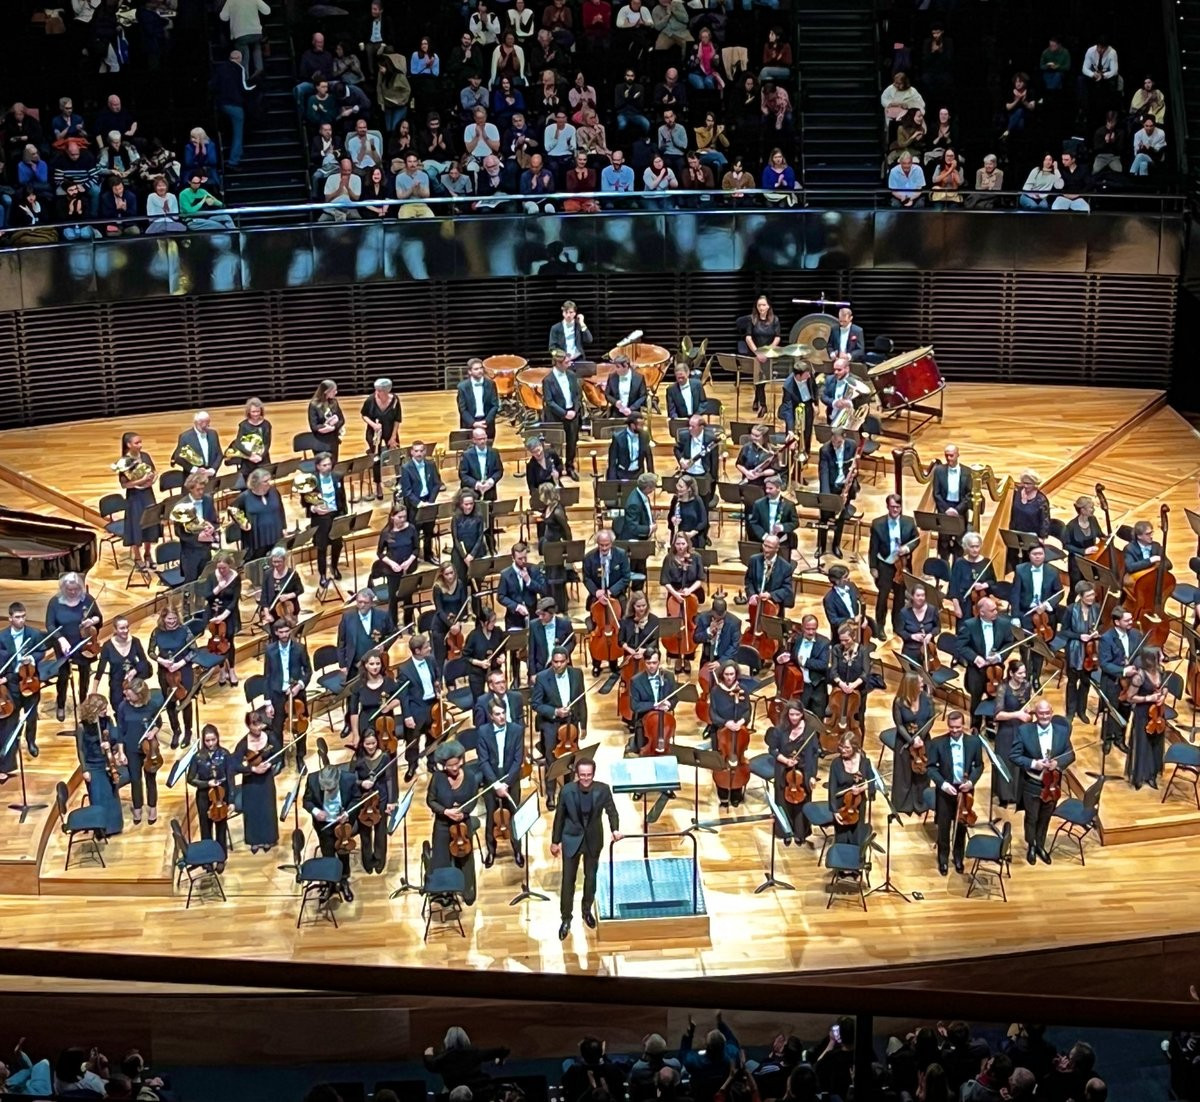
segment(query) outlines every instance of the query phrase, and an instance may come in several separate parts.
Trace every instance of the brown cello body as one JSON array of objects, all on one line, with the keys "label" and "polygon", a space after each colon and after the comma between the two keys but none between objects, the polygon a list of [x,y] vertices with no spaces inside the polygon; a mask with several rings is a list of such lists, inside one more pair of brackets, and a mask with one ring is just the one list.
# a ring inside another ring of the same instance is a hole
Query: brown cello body
[{"label": "brown cello body", "polygon": [[692,635],[699,610],[699,602],[696,593],[690,593],[681,601],[672,595],[666,597],[666,613],[668,617],[679,617],[681,621],[681,629],[678,635],[670,636],[663,640],[667,655],[677,660],[691,657],[695,649]]},{"label": "brown cello body", "polygon": [[820,748],[829,753],[836,751],[838,745],[845,734],[854,734],[861,739],[863,731],[858,716],[862,698],[858,690],[846,692],[835,686],[831,691],[826,716],[825,730],[820,737]]},{"label": "brown cello body", "polygon": [[610,597],[602,601],[598,600],[594,601],[589,612],[592,628],[588,637],[588,650],[594,665],[617,662],[622,656],[623,652],[618,640],[620,619],[622,613],[621,604],[614,598]]},{"label": "brown cello body", "polygon": [[676,720],[673,711],[661,711],[656,709],[649,712],[643,717],[643,728],[644,742],[639,755],[645,757],[666,755],[671,752],[676,731]]},{"label": "brown cello body", "polygon": [[780,613],[780,605],[767,595],[760,595],[749,610],[747,625],[740,640],[742,644],[753,647],[764,662],[772,661],[778,647],[776,641],[767,634],[762,626],[762,621],[765,616],[778,617]]},{"label": "brown cello body", "polygon": [[1123,604],[1133,615],[1135,624],[1146,636],[1143,645],[1163,648],[1168,638],[1170,629],[1169,620],[1164,609],[1165,603],[1176,587],[1176,579],[1167,567],[1166,547],[1169,530],[1169,506],[1163,503],[1160,510],[1162,555],[1159,562],[1153,567],[1126,578],[1123,587]]}]

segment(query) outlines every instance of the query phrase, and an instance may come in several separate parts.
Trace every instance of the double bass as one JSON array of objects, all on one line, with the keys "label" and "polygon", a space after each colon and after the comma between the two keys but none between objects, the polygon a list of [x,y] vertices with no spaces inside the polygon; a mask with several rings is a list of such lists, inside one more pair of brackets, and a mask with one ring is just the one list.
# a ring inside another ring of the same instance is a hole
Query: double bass
[{"label": "double bass", "polygon": [[1169,620],[1164,611],[1164,604],[1176,587],[1176,579],[1167,566],[1166,548],[1169,531],[1169,506],[1164,502],[1160,509],[1161,537],[1162,552],[1157,565],[1126,578],[1123,585],[1123,605],[1133,614],[1135,625],[1147,635],[1144,644],[1162,648],[1169,637]]}]

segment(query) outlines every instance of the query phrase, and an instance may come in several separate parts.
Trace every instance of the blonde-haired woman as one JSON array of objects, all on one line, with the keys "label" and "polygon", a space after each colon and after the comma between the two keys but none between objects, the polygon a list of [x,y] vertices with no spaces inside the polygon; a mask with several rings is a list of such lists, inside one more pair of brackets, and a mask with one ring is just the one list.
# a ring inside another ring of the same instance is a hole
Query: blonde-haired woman
[{"label": "blonde-haired woman", "polygon": [[341,435],[346,423],[346,419],[338,400],[338,385],[333,379],[325,379],[319,383],[308,405],[307,414],[310,433],[317,439],[312,451],[329,451],[336,464]]},{"label": "blonde-haired woman", "polygon": [[79,708],[80,726],[76,735],[77,754],[93,813],[97,815],[95,833],[98,839],[120,833],[123,828],[123,814],[117,791],[120,778],[118,774],[115,780],[112,774],[122,763],[122,749],[117,738],[116,725],[109,713],[109,702],[101,694],[88,694]]}]

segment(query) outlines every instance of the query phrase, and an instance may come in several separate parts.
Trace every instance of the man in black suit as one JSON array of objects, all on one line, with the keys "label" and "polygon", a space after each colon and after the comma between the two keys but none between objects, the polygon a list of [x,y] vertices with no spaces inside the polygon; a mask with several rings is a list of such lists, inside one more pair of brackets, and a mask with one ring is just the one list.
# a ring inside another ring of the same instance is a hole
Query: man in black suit
[{"label": "man in black suit", "polygon": [[634,413],[626,418],[626,428],[612,432],[607,458],[606,479],[612,481],[632,481],[641,474],[654,471],[653,445],[642,414]]},{"label": "man in black suit", "polygon": [[[359,788],[354,773],[342,771],[338,766],[329,765],[307,776],[302,806],[310,813],[322,855],[326,857],[339,856],[343,872],[338,889],[348,904],[354,899],[349,883],[350,871],[350,853],[336,854],[333,825],[348,818],[347,809],[353,806],[359,796]],[[327,892],[322,890],[322,898],[327,898]]]},{"label": "man in black suit", "polygon": [[638,372],[634,371],[628,357],[618,356],[612,360],[617,370],[610,374],[605,385],[605,395],[609,404],[607,416],[612,417],[622,416],[627,418],[635,413],[644,412],[648,397],[646,382]]},{"label": "man in black suit", "polygon": [[561,648],[571,655],[575,645],[574,629],[568,617],[558,614],[554,598],[545,597],[538,600],[536,618],[529,628],[529,672],[531,677],[548,667],[553,650]]},{"label": "man in black suit", "polygon": [[545,378],[542,385],[543,405],[543,418],[546,423],[560,425],[564,431],[566,460],[568,477],[578,481],[579,477],[576,464],[578,445],[583,409],[582,389],[579,377],[571,370],[569,362],[560,349],[552,354],[552,370]]},{"label": "man in black suit", "polygon": [[[409,446],[410,458],[401,467],[401,492],[408,514],[409,521],[415,524],[418,509],[421,505],[435,502],[444,486],[437,465],[426,457],[426,444],[418,439]],[[433,546],[436,526],[434,522],[418,525],[423,545],[423,557],[428,561],[434,561]]]},{"label": "man in black suit", "polygon": [[836,638],[838,629],[844,621],[860,618],[862,605],[861,597],[856,585],[849,580],[849,570],[840,564],[836,564],[827,571],[830,588],[821,602],[830,628],[830,638]]},{"label": "man in black suit", "polygon": [[[1098,658],[1101,676],[1100,687],[1104,717],[1102,736],[1106,751],[1114,744],[1124,753],[1128,753],[1125,733],[1132,704],[1120,701],[1120,678],[1132,675],[1136,670],[1134,660],[1143,645],[1144,634],[1134,629],[1132,613],[1118,604],[1111,613],[1113,626],[1101,635],[1098,646]],[[1119,720],[1112,715],[1112,709],[1119,715]]]},{"label": "man in black suit", "polygon": [[811,455],[811,449],[816,401],[816,389],[812,379],[812,368],[805,360],[793,360],[791,373],[781,386],[781,397],[778,415],[783,422],[788,433],[797,434],[797,420],[803,417],[802,430],[804,455]]},{"label": "man in black suit", "polygon": [[524,705],[520,693],[508,688],[507,678],[502,670],[493,670],[487,676],[487,691],[475,701],[472,718],[473,726],[478,728],[491,721],[490,709],[493,704],[499,704],[504,710],[507,723],[523,726]]},{"label": "man in black suit", "polygon": [[790,551],[796,544],[795,533],[799,523],[796,509],[792,502],[782,496],[782,479],[777,475],[771,475],[763,480],[765,495],[754,502],[747,519],[747,527],[750,540],[761,541],[766,535],[775,535],[780,541],[781,545]]},{"label": "man in black suit", "polygon": [[[1153,525],[1147,521],[1139,521],[1134,526],[1134,540],[1126,545],[1124,553],[1124,567],[1126,576],[1138,574],[1149,568],[1157,566],[1164,556],[1162,545],[1153,539]],[[1173,569],[1169,557],[1165,563],[1165,570]]]},{"label": "man in black suit", "polygon": [[456,391],[456,400],[460,429],[483,427],[489,440],[494,440],[496,432],[495,424],[500,406],[497,389],[494,382],[487,377],[481,358],[472,358],[468,363],[468,377],[459,382]]},{"label": "man in black suit", "polygon": [[732,660],[740,643],[741,624],[738,618],[728,612],[726,600],[722,597],[713,597],[710,609],[700,613],[697,617],[693,631],[693,642],[701,645],[701,665]]},{"label": "man in black suit", "polygon": [[622,516],[617,525],[617,534],[619,539],[627,541],[644,540],[650,539],[655,527],[650,497],[656,490],[658,483],[657,476],[650,471],[637,476],[636,485],[625,501]]},{"label": "man in black suit", "polygon": [[793,577],[794,565],[780,554],[780,540],[778,536],[768,534],[762,538],[762,552],[751,557],[746,569],[744,581],[750,609],[754,608],[762,597],[767,597],[778,605],[781,611],[792,606],[795,599]]},{"label": "man in black suit", "polygon": [[817,551],[819,556],[824,555],[827,544],[827,532],[831,521],[833,529],[832,554],[838,558],[842,558],[841,539],[844,527],[850,513],[850,503],[857,494],[859,480],[855,477],[847,493],[846,488],[856,449],[847,442],[842,431],[834,428],[828,442],[821,447],[818,460],[819,490],[823,495],[835,494],[844,496],[845,505],[836,512],[821,510],[817,539]]},{"label": "man in black suit", "polygon": [[358,674],[360,661],[370,650],[394,633],[395,626],[386,610],[374,608],[374,592],[364,588],[356,593],[354,599],[355,607],[344,613],[339,622],[337,641],[338,665],[342,673],[347,679]]},{"label": "man in black suit", "polygon": [[[629,558],[625,551],[614,546],[614,534],[611,529],[602,529],[596,533],[596,547],[585,555],[581,570],[583,581],[588,594],[585,606],[589,610],[595,601],[611,597],[620,603],[630,586],[632,569]],[[593,674],[599,675],[599,665],[593,662]],[[618,666],[614,661],[609,667],[615,672]]]},{"label": "man in black suit", "polygon": [[1021,782],[1021,801],[1024,812],[1024,832],[1027,849],[1027,862],[1032,865],[1039,856],[1044,863],[1050,864],[1052,859],[1044,846],[1051,815],[1057,803],[1056,799],[1042,800],[1044,770],[1064,770],[1076,759],[1070,743],[1070,725],[1065,718],[1054,716],[1051,704],[1045,699],[1035,700],[1030,708],[1035,722],[1019,725],[1009,756],[1013,766],[1023,771]]},{"label": "man in black suit", "polygon": [[674,369],[675,382],[669,386],[666,393],[667,413],[669,420],[683,420],[689,418],[694,414],[706,412],[707,399],[700,379],[692,377],[686,364],[677,363]]},{"label": "man in black suit", "polygon": [[978,605],[978,617],[961,620],[956,637],[959,658],[965,665],[965,684],[970,700],[971,730],[977,733],[981,721],[976,713],[986,689],[986,668],[990,665],[1003,663],[1003,652],[1011,648],[1013,637],[1009,619],[998,617],[998,606],[994,598],[982,598]]},{"label": "man in black suit", "polygon": [[[31,663],[36,666],[43,655],[53,646],[47,642],[47,632],[28,624],[26,606],[19,602],[9,604],[9,624],[0,633],[0,668],[4,668],[3,678],[7,681],[16,717],[28,711],[25,729],[26,746],[31,757],[38,757],[40,753],[36,740],[41,691],[25,696],[20,695],[19,685],[21,666]],[[0,735],[0,742],[7,741],[8,734]]]},{"label": "man in black suit", "polygon": [[[508,721],[504,703],[493,703],[490,707],[489,722],[477,728],[477,752],[479,768],[485,786],[499,781],[496,787],[485,793],[486,819],[485,835],[487,850],[483,858],[484,867],[491,867],[495,859],[496,849],[494,813],[502,803],[511,813],[521,801],[521,769],[524,762],[524,729],[520,724]],[[518,867],[525,866],[519,839],[511,836],[514,860]]]},{"label": "man in black suit", "polygon": [[[935,466],[932,475],[932,494],[936,512],[943,515],[958,516],[970,527],[970,506],[973,477],[971,471],[961,464],[957,445],[949,444],[944,448],[945,464],[940,463]],[[937,554],[939,558],[948,559],[959,554],[959,537],[938,536]]]},{"label": "man in black suit", "polygon": [[472,488],[482,499],[492,502],[497,500],[497,485],[504,473],[503,463],[498,451],[490,444],[486,429],[476,426],[471,432],[472,444],[460,457],[458,472],[462,488]]},{"label": "man in black suit", "polygon": [[[919,536],[913,518],[902,515],[902,502],[897,494],[889,494],[886,498],[887,513],[873,521],[870,528],[868,560],[871,575],[877,582],[875,619],[881,630],[887,621],[889,598],[891,603],[891,624],[893,633],[899,632],[899,616],[905,600],[905,588],[902,573]],[[902,551],[904,557],[897,563]]]},{"label": "man in black suit", "polygon": [[652,711],[666,713],[675,711],[676,702],[674,698],[667,700],[678,688],[676,680],[670,673],[661,669],[661,657],[656,649],[646,651],[644,670],[633,677],[630,688],[634,724],[633,747],[640,753],[645,741],[643,727],[645,716]]},{"label": "man in black suit", "polygon": [[[1051,613],[1051,626],[1055,625],[1061,614],[1060,603],[1063,586],[1058,570],[1046,564],[1046,551],[1044,546],[1038,545],[1030,549],[1028,561],[1016,565],[1010,597],[1010,613],[1019,618],[1022,627],[1028,632],[1033,632],[1032,616],[1035,611],[1044,608]],[[1040,676],[1044,660],[1033,648],[1029,648],[1027,655],[1030,678],[1035,687],[1040,686]]]},{"label": "man in black suit", "polygon": [[[534,678],[530,705],[537,718],[540,748],[548,766],[553,760],[558,726],[569,718],[583,730],[587,727],[587,706],[582,671],[568,665],[568,654],[563,648],[557,648],[551,655],[550,666]],[[546,779],[547,809],[555,809],[556,782]]]},{"label": "man in black suit", "polygon": [[839,309],[837,326],[832,327],[828,341],[828,352],[831,359],[841,355],[847,356],[853,362],[864,362],[866,352],[863,328],[853,323],[853,314],[849,307]]},{"label": "man in black suit", "polygon": [[372,0],[369,14],[360,21],[358,39],[360,52],[365,63],[366,76],[373,77],[376,70],[376,59],[379,52],[403,40],[396,36],[393,20],[385,12],[382,0]]},{"label": "man in black suit", "polygon": [[[223,455],[218,435],[211,427],[211,419],[208,411],[198,411],[193,417],[193,427],[179,435],[177,445],[171,457],[171,463],[181,468],[186,475],[201,470],[214,478],[222,462]],[[189,449],[189,455],[186,459],[182,454],[185,448]]]},{"label": "man in black suit", "polygon": [[408,684],[401,696],[401,711],[403,718],[406,768],[405,784],[415,778],[422,734],[429,740],[432,720],[432,706],[440,697],[442,685],[440,673],[435,662],[429,637],[423,634],[415,634],[410,641],[410,659],[399,667],[395,676],[398,684]]},{"label": "man in black suit", "polygon": [[562,321],[551,327],[549,335],[549,349],[552,353],[557,350],[564,353],[565,366],[570,367],[576,364],[583,366],[591,366],[591,362],[584,356],[584,346],[592,341],[592,335],[585,322],[583,314],[577,311],[576,304],[568,299],[562,305]]},{"label": "man in black suit", "polygon": [[[272,707],[271,732],[282,746],[282,736],[291,701],[295,699],[307,701],[306,688],[313,671],[308,651],[302,640],[293,638],[291,622],[281,618],[271,624],[275,638],[266,647],[264,653],[264,673],[267,691]],[[298,771],[306,757],[306,735],[300,734],[295,745],[295,761]]]},{"label": "man in black suit", "polygon": [[935,814],[939,871],[942,876],[948,875],[948,859],[951,848],[951,830],[953,826],[953,858],[956,872],[964,872],[963,856],[967,832],[967,825],[958,820],[958,794],[972,792],[983,771],[983,753],[979,735],[964,733],[965,721],[961,711],[952,711],[947,717],[948,733],[929,742],[928,775],[935,791]]},{"label": "man in black suit", "polygon": [[566,785],[553,823],[551,851],[553,856],[563,858],[560,900],[562,922],[559,931],[560,940],[565,940],[570,933],[579,863],[582,858],[584,866],[582,909],[584,924],[593,929],[598,925],[593,910],[598,864],[603,845],[602,815],[607,815],[613,841],[620,841],[619,819],[610,788],[606,785],[595,781],[595,762],[581,759],[575,765],[575,780]]},{"label": "man in black suit", "polygon": [[818,634],[819,620],[814,614],[807,614],[801,618],[801,633],[796,637],[790,652],[783,651],[775,657],[778,664],[792,664],[803,673],[804,684],[800,696],[801,703],[807,711],[819,716],[824,716],[828,702],[829,684],[830,640]]},{"label": "man in black suit", "polygon": [[694,477],[711,479],[715,486],[718,477],[719,445],[717,431],[706,424],[704,415],[693,414],[689,419],[687,428],[679,433],[674,449],[674,454],[678,464],[678,473],[688,473]]}]

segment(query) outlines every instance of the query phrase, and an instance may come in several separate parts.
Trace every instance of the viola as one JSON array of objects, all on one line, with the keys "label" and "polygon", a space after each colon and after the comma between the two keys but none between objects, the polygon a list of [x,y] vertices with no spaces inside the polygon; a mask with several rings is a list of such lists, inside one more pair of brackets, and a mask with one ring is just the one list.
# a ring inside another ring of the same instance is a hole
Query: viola
[{"label": "viola", "polygon": [[1040,800],[1044,803],[1057,803],[1061,793],[1062,771],[1058,769],[1047,769],[1042,772]]},{"label": "viola", "polygon": [[853,778],[853,785],[841,793],[842,803],[835,812],[835,819],[841,826],[854,826],[860,821],[862,804],[865,798],[865,793],[855,790],[863,781],[862,773],[856,773]]},{"label": "viola", "polygon": [[371,790],[358,812],[358,821],[361,825],[372,828],[382,821],[382,813],[379,794],[377,790]]},{"label": "viola", "polygon": [[166,684],[169,697],[177,701],[181,701],[186,698],[188,691],[184,683],[182,668],[175,670],[164,670],[164,680]]},{"label": "viola", "polygon": [[1084,643],[1082,665],[1084,670],[1090,672],[1094,671],[1099,667],[1098,652],[1098,638],[1093,638]]},{"label": "viola", "polygon": [[18,688],[21,696],[31,696],[41,691],[43,685],[38,675],[37,667],[35,662],[22,662],[18,668]]},{"label": "viola", "polygon": [[836,685],[830,695],[826,716],[825,731],[820,735],[820,747],[828,753],[835,752],[839,743],[844,735],[851,733],[861,737],[863,732],[858,716],[858,712],[861,705],[861,694],[857,689],[847,692]]},{"label": "viola", "polygon": [[996,662],[985,667],[984,671],[986,679],[985,688],[985,697],[994,698],[1004,679],[1004,668],[1002,663]]},{"label": "viola", "polygon": [[974,826],[978,820],[978,815],[974,808],[974,791],[958,791],[956,817],[957,821],[968,826]]},{"label": "viola", "polygon": [[787,803],[794,806],[805,802],[808,797],[806,780],[802,767],[798,766],[785,768],[783,777],[784,783],[784,798]]},{"label": "viola", "polygon": [[159,740],[156,733],[151,733],[144,736],[140,742],[140,750],[143,757],[143,770],[148,774],[155,774],[162,766],[164,761]]},{"label": "viola", "polygon": [[465,817],[459,822],[451,823],[449,830],[449,852],[453,858],[464,858],[470,855],[473,849],[471,835],[469,817]]},{"label": "viola", "polygon": [[580,747],[581,728],[575,721],[573,714],[560,722],[557,728],[553,755],[557,758],[569,753],[577,752]]},{"label": "viola", "polygon": [[1118,682],[1120,691],[1118,697],[1119,702],[1124,703],[1131,703],[1135,690],[1134,680],[1132,676],[1122,676]]},{"label": "viola", "polygon": [[[920,747],[910,746],[910,765],[912,774],[925,775],[928,770],[927,744],[923,739]],[[916,724],[909,724],[908,729],[910,736],[916,736],[919,729]]]},{"label": "viola", "polygon": [[1147,736],[1163,736],[1166,731],[1166,706],[1164,701],[1151,701],[1148,705],[1147,716],[1145,726],[1145,732]]},{"label": "viola", "polygon": [[120,782],[120,765],[111,741],[102,734],[102,752],[105,758],[105,769],[114,786],[118,786]]},{"label": "viola", "polygon": [[617,662],[622,656],[623,652],[618,640],[619,623],[622,612],[620,602],[609,596],[605,601],[594,601],[589,612],[592,628],[588,638],[589,653],[594,663],[599,664]]},{"label": "viola", "polygon": [[207,644],[207,650],[212,654],[224,655],[228,653],[231,645],[228,636],[228,626],[227,621],[223,620],[209,623],[209,629],[210,635]]},{"label": "viola", "polygon": [[457,621],[450,626],[445,639],[447,661],[455,660],[461,658],[463,652],[464,636],[461,622]]},{"label": "viola", "polygon": [[664,646],[667,654],[677,660],[693,654],[695,646],[692,637],[699,610],[698,595],[694,592],[686,595],[682,601],[672,595],[666,597],[666,613],[668,617],[678,617],[682,620],[679,634],[664,639]]},{"label": "viola", "polygon": [[388,713],[382,713],[373,720],[372,726],[381,748],[385,754],[393,755],[397,752],[398,746],[397,728],[394,716]]},{"label": "viola", "polygon": [[492,815],[493,833],[497,840],[503,841],[509,839],[511,832],[511,811],[502,804],[498,803]]},{"label": "viola", "polygon": [[652,710],[643,717],[643,727],[644,743],[639,756],[647,757],[664,755],[670,753],[676,732],[676,720],[673,711]]},{"label": "viola", "polygon": [[748,622],[740,640],[742,644],[754,648],[764,662],[772,660],[777,649],[776,642],[763,630],[762,621],[764,617],[779,617],[780,607],[778,603],[765,594],[758,596],[749,609]]},{"label": "viola", "polygon": [[15,706],[6,679],[0,678],[0,719],[7,719],[15,712]]},{"label": "viola", "polygon": [[337,823],[333,828],[335,854],[346,855],[354,852],[356,845],[356,830],[354,825],[348,820]]},{"label": "viola", "polygon": [[292,733],[296,735],[306,734],[310,723],[310,719],[306,701],[298,695],[294,695],[288,704],[290,725]]},{"label": "viola", "polygon": [[100,649],[98,638],[98,628],[94,625],[90,625],[81,628],[81,636],[82,644],[79,650],[79,656],[89,661],[93,661],[99,657]]},{"label": "viola", "polygon": [[208,802],[208,818],[214,822],[220,822],[228,820],[231,810],[228,800],[228,791],[224,783],[208,788],[207,794]]},{"label": "viola", "polygon": [[1034,634],[1044,642],[1048,644],[1055,638],[1055,630],[1049,610],[1040,607],[1031,614],[1031,625]]}]

